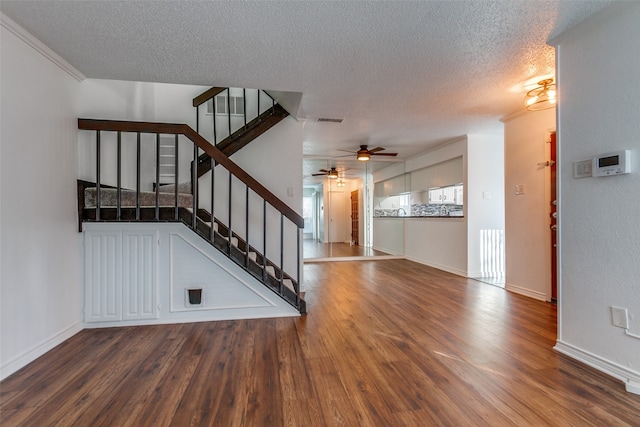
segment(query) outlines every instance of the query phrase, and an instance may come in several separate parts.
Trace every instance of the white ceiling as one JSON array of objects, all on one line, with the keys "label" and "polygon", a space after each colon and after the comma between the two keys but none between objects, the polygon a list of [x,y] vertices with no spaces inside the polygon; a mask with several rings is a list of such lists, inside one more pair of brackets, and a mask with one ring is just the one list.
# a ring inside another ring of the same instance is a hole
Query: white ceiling
[{"label": "white ceiling", "polygon": [[[607,6],[611,1],[318,1],[1,1],[0,10],[31,33],[89,78],[96,78],[252,88],[303,93],[297,117],[305,126],[304,152],[306,156],[329,158],[344,154],[337,149],[356,150],[360,144],[386,147],[404,159],[443,142],[470,133],[502,134],[500,118],[523,109],[524,85],[554,73],[555,51],[544,42]],[[341,124],[316,122],[319,117],[345,119]],[[305,174],[314,170],[318,163],[315,159],[305,167]]]}]

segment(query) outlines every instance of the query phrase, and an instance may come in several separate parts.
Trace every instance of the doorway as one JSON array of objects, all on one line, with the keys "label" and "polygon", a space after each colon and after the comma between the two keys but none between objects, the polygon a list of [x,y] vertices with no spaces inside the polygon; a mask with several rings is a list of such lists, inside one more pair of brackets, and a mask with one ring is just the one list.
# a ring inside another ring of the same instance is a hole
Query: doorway
[{"label": "doorway", "polygon": [[557,173],[556,158],[556,132],[552,132],[550,135],[550,218],[551,245],[551,303],[557,303],[557,214],[557,186],[556,177]]},{"label": "doorway", "polygon": [[356,190],[351,192],[351,243],[354,247],[359,245],[359,194],[358,190]]}]

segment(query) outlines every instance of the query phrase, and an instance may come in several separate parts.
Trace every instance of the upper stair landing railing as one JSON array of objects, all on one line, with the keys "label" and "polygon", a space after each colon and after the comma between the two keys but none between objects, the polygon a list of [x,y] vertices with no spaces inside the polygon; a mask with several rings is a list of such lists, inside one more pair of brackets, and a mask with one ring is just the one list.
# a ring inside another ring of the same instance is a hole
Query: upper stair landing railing
[{"label": "upper stair landing railing", "polygon": [[[95,190],[79,190],[79,202],[85,201],[85,191],[94,205],[87,210],[85,205],[79,211],[82,220],[97,221],[182,221],[276,293],[303,313],[307,310],[300,291],[301,263],[301,241],[304,222],[300,215],[187,125],[179,124],[78,119],[78,129],[96,131],[94,178],[86,177],[83,186],[95,179]],[[160,186],[160,138],[169,138],[173,147],[175,178],[170,190]],[[216,186],[215,177],[224,181],[224,174],[212,173],[201,179],[196,178],[196,168],[190,167],[197,159],[201,151],[208,156],[211,164],[218,164],[227,170],[228,183]],[[201,203],[201,193],[198,189],[200,180],[211,186],[210,200]],[[184,178],[190,176],[192,185],[184,192]],[[153,164],[154,178],[150,178],[149,163]],[[217,199],[219,204],[217,213],[214,207]],[[296,272],[289,275],[285,270]]]},{"label": "upper stair landing railing", "polygon": [[[196,131],[225,154],[229,157],[288,116],[288,112],[281,106],[267,93],[259,89],[227,88],[214,87],[193,99],[193,105],[196,109]],[[199,177],[206,172],[209,158],[202,152],[199,161]]]}]

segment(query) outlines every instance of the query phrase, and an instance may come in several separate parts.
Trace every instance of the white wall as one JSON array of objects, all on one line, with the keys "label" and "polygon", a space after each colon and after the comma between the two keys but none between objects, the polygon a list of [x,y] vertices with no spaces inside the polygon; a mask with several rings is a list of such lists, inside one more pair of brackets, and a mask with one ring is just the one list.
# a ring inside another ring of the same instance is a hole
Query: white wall
[{"label": "white wall", "polygon": [[404,229],[405,220],[397,218],[386,218],[380,217],[373,219],[373,249],[392,255],[404,255],[405,250],[404,243],[405,234]]},{"label": "white wall", "polygon": [[[205,91],[209,87],[201,86],[94,79],[86,79],[81,83],[78,99],[78,117],[97,119],[145,121],[173,123],[186,123],[195,129],[196,117],[192,102],[194,97]],[[81,131],[78,135],[78,178],[94,182],[96,173],[95,157],[96,131]],[[101,132],[101,183],[116,186],[116,132]],[[144,133],[141,137],[141,191],[151,191],[155,179],[155,136]],[[122,184],[124,188],[135,189],[136,181],[135,171],[136,151],[136,134],[122,133],[122,159],[123,163]],[[193,158],[193,144],[185,138],[181,138],[179,153],[180,163],[180,182],[190,181],[190,162]]]},{"label": "white wall", "polygon": [[[465,208],[465,218],[429,218],[405,219],[404,239],[405,257],[412,260],[463,276],[467,276],[467,223],[469,214]],[[462,156],[463,183],[465,188],[465,200],[467,191],[467,137],[463,137],[438,148],[407,160],[405,164],[405,172],[412,172]],[[412,188],[420,185],[411,178]]]},{"label": "white wall", "polygon": [[[548,142],[549,132],[556,129],[556,109],[549,109],[540,111],[524,113],[505,119],[505,203],[506,217],[505,221],[506,251],[506,289],[542,300],[551,300],[551,244],[549,191],[550,187],[549,168],[537,164],[549,160],[550,152]],[[516,195],[515,185],[524,185],[524,194]]]},{"label": "white wall", "polygon": [[1,52],[1,215],[0,230],[1,251],[0,378],[4,378],[77,332],[82,328],[79,241],[76,207],[76,141],[77,117],[75,101],[79,82],[28,45],[7,29],[3,18]]},{"label": "white wall", "polygon": [[467,151],[467,182],[465,188],[465,212],[469,213],[467,217],[467,238],[468,252],[467,275],[471,277],[479,277],[489,275],[500,275],[504,273],[504,252],[500,236],[504,236],[505,218],[504,189],[504,136],[469,134],[468,138]]},{"label": "white wall", "polygon": [[[409,189],[413,192],[429,191],[428,188],[449,186],[455,184],[462,183],[464,178],[464,174],[463,155],[455,158],[438,163],[421,169],[413,170],[410,174],[411,188]],[[428,192],[427,197],[423,203],[428,203]]]},{"label": "white wall", "polygon": [[[392,255],[404,255],[404,223],[403,219],[393,218],[372,217],[372,245],[373,249]],[[373,183],[371,191],[372,195],[372,205],[374,209],[379,202],[381,196],[384,192],[381,189],[385,188],[380,186],[376,196],[375,184],[390,180],[398,185],[404,186],[404,163],[395,163],[371,174]]]},{"label": "white wall", "polygon": [[[302,215],[302,146],[303,134],[302,125],[289,116],[230,157],[234,162],[300,215]],[[280,214],[273,210],[272,215],[267,223],[268,238],[267,243],[267,257],[279,264],[280,244]],[[297,244],[296,229],[285,219],[285,271],[295,278]],[[262,248],[262,201],[250,205],[250,216],[253,222],[260,225],[257,233],[251,233],[249,239],[256,248]],[[244,206],[244,184],[234,187],[233,191],[241,200],[237,200],[236,206]],[[203,187],[202,195],[205,206],[210,197],[205,195],[207,187],[206,174],[200,181]],[[238,216],[232,221],[244,221],[244,211],[233,209]],[[226,177],[220,180],[216,173],[216,179],[228,186],[228,172]],[[228,202],[216,201],[220,205],[228,206]],[[240,236],[245,234],[238,229]]]},{"label": "white wall", "polygon": [[[626,335],[623,329],[612,326],[610,305],[628,308],[630,332],[640,336],[640,226],[638,222],[640,210],[640,86],[637,81],[640,73],[640,2],[625,2],[607,8],[602,13],[583,23],[553,41],[558,49],[559,124],[560,190],[560,250],[561,278],[559,293],[559,314],[558,349],[628,382],[627,390],[640,394],[640,339]],[[619,149],[632,149],[633,173],[622,176],[572,179],[572,162]]]},{"label": "white wall", "polygon": [[[300,315],[297,310],[261,284],[241,268],[183,224],[170,223],[86,223],[85,228],[85,304],[86,310],[85,319],[89,328],[100,327],[256,318],[287,317]],[[191,307],[187,302],[186,289],[202,288],[202,303]]]}]

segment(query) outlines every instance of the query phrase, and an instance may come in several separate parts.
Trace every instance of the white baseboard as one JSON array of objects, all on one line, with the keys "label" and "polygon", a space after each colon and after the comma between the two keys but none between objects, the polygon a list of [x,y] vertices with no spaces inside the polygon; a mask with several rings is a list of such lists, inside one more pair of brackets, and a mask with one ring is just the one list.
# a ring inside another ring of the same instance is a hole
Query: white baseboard
[{"label": "white baseboard", "polygon": [[18,356],[0,366],[0,381],[6,378],[63,342],[84,329],[84,325],[81,323],[76,323],[59,332],[53,336],[40,343],[37,344]]},{"label": "white baseboard", "polygon": [[435,263],[429,262],[423,260],[410,257],[404,257],[408,260],[444,271],[460,276],[467,277],[467,272],[453,268]]},{"label": "white baseboard", "polygon": [[600,371],[615,378],[620,380],[625,384],[625,388],[627,392],[640,395],[640,373],[631,370],[587,351],[581,349],[570,344],[558,340],[553,348],[557,351],[579,361]]},{"label": "white baseboard", "polygon": [[509,291],[539,300],[543,301],[547,301],[546,294],[541,292],[535,291],[529,289],[506,283],[504,288]]},{"label": "white baseboard", "polygon": [[361,256],[339,257],[331,258],[333,257],[308,258],[304,259],[304,264],[311,263],[331,262],[354,261],[369,261],[388,260],[392,260],[405,259],[405,256],[387,255],[377,255],[373,256]]}]

